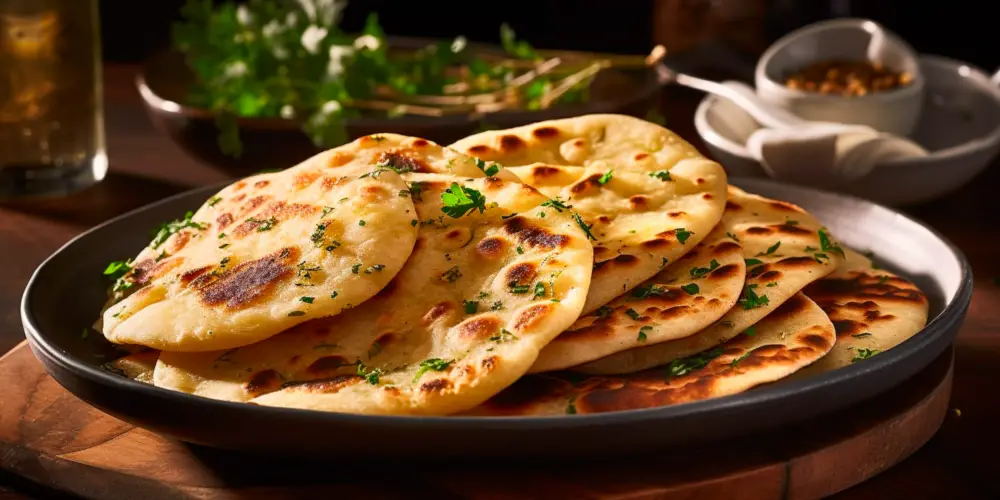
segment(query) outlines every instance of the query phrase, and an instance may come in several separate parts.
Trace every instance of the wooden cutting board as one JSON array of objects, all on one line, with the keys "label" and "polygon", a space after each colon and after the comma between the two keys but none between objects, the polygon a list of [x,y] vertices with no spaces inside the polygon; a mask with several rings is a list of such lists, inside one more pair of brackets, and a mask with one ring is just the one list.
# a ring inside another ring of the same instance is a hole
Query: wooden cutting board
[{"label": "wooden cutting board", "polygon": [[660,455],[601,462],[562,463],[521,461],[444,463],[434,459],[434,450],[427,450],[427,459],[396,463],[365,456],[349,462],[306,461],[295,458],[253,455],[194,446],[163,437],[110,417],[71,395],[48,376],[24,343],[0,358],[0,468],[41,486],[87,498],[113,499],[236,498],[453,498],[498,499],[546,498],[648,499],[652,498],[809,499],[834,494],[878,474],[912,454],[936,432],[947,414],[952,382],[952,352],[950,348],[922,372],[900,386],[858,406],[770,434],[689,449],[669,449]]}]

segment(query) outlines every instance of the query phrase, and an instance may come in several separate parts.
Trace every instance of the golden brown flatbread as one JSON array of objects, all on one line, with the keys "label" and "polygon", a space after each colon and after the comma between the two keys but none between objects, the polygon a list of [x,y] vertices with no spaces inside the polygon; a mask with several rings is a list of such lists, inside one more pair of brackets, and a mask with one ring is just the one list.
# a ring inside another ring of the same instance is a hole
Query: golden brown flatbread
[{"label": "golden brown flatbread", "polygon": [[482,405],[466,413],[470,415],[508,416],[586,414],[641,409],[685,403],[740,393],[759,385],[779,380],[812,363],[831,350],[836,337],[833,325],[820,308],[800,292],[792,296],[754,327],[721,345],[662,366],[636,373],[616,376],[578,375],[567,373],[544,374],[527,376]]},{"label": "golden brown flatbread", "polygon": [[591,361],[628,349],[686,337],[704,329],[716,321],[733,307],[742,290],[746,274],[742,245],[722,232],[716,231],[691,251],[649,280],[594,312],[586,314],[544,348],[530,371],[541,372],[567,368]]},{"label": "golden brown flatbread", "polygon": [[[262,405],[369,414],[443,415],[474,407],[525,374],[540,350],[579,316],[590,282],[593,251],[581,227],[568,213],[542,204],[549,200],[529,186],[492,177],[471,179],[435,174],[407,174],[410,184],[420,182],[420,196],[415,199],[421,231],[414,251],[397,277],[378,296],[334,318],[311,321],[262,342],[233,350],[210,353],[162,353],[157,364],[154,379],[156,386],[223,400],[246,401]],[[482,210],[469,205],[467,212],[449,204],[461,196],[478,201]]]},{"label": "golden brown flatbread", "polygon": [[728,204],[718,230],[739,241],[743,248],[747,271],[745,286],[736,306],[715,323],[701,332],[679,339],[631,349],[573,368],[577,371],[599,374],[629,373],[657,366],[707,350],[732,338],[758,322],[807,285],[834,271],[843,259],[843,251],[832,235],[827,232],[819,221],[796,205],[750,194],[730,185]]}]

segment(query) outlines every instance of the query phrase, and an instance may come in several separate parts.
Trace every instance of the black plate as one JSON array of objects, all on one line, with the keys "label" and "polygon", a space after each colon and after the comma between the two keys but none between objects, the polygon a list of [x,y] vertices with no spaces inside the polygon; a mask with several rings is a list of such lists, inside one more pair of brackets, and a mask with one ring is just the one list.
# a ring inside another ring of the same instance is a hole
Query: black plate
[{"label": "black plate", "polygon": [[81,338],[81,331],[97,317],[107,285],[100,273],[108,262],[135,255],[147,242],[150,228],[198,206],[221,186],[211,186],[175,196],[108,221],[67,243],[36,270],[24,293],[21,312],[25,331],[33,351],[50,374],[69,391],[98,408],[132,424],[184,440],[215,447],[331,456],[364,454],[425,456],[432,449],[435,456],[561,455],[575,457],[637,452],[712,440],[774,428],[856,403],[897,385],[929,364],[952,342],[968,310],[972,289],[972,271],[961,252],[931,229],[895,211],[859,199],[760,180],[731,179],[733,183],[755,193],[799,204],[822,220],[839,239],[853,248],[874,251],[881,265],[915,281],[930,298],[932,319],[924,330],[902,344],[868,360],[814,378],[768,385],[737,395],[660,408],[589,415],[546,417],[406,417],[353,415],[268,407],[218,401],[161,389],[122,378],[98,367],[114,350],[101,338]]}]

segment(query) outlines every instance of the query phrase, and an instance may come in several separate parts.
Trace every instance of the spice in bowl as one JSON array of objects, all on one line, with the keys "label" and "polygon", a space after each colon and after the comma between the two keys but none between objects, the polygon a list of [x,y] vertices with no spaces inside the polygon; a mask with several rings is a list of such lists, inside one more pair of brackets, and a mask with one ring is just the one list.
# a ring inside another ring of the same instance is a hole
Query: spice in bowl
[{"label": "spice in bowl", "polygon": [[904,71],[895,71],[880,64],[868,61],[852,61],[828,60],[811,64],[793,73],[786,78],[785,85],[789,88],[831,95],[854,96],[861,96],[871,93],[892,90],[909,85],[913,79],[912,75]]}]

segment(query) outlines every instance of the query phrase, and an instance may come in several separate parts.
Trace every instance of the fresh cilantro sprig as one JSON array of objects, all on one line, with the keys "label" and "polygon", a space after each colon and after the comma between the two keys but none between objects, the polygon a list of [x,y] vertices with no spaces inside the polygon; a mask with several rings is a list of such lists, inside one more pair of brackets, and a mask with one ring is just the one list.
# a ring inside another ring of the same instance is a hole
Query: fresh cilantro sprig
[{"label": "fresh cilantro sprig", "polygon": [[453,182],[449,188],[441,194],[442,210],[445,214],[453,218],[460,218],[473,211],[477,210],[481,213],[484,213],[486,206],[486,200],[482,193],[477,190],[460,186],[457,182]]}]

